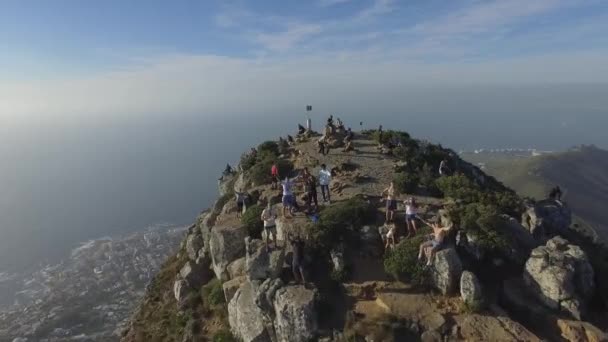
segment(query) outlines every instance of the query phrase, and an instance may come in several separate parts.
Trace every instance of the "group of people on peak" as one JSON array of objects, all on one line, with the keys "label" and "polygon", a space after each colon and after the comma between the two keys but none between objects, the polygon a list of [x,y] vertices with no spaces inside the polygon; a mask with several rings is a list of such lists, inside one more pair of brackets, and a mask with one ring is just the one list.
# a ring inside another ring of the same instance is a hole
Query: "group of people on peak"
[{"label": "group of people on peak", "polygon": [[[418,232],[418,221],[432,228],[432,233],[428,236],[428,240],[422,243],[420,246],[418,258],[422,261],[426,255],[427,266],[431,264],[436,252],[442,248],[446,237],[453,225],[451,223],[445,227],[438,223],[432,223],[424,220],[419,214],[419,206],[415,197],[411,196],[402,201],[405,207],[405,225],[408,233],[403,237],[406,239],[416,236]],[[394,182],[391,182],[389,186],[381,192],[381,196],[386,200],[386,208],[385,227],[387,230],[384,240],[385,244],[385,249],[394,248],[396,244],[397,226],[395,217],[396,215],[398,200]]]},{"label": "group of people on peak", "polygon": [[306,197],[307,214],[314,214],[318,209],[318,199],[317,186],[320,186],[323,199],[324,202],[331,202],[330,192],[331,172],[326,165],[322,164],[317,177],[313,176],[306,166],[299,175],[293,178],[285,177],[281,183],[282,191],[283,216],[287,218],[292,217],[293,213],[300,209],[294,194],[294,187],[299,184],[303,187]]},{"label": "group of people on peak", "polygon": [[347,129],[344,124],[340,118],[337,118],[336,122],[334,123],[333,115],[330,115],[325,126],[322,137],[317,141],[318,153],[322,155],[327,155],[330,151],[330,139],[334,139],[336,132],[341,132],[344,136],[342,142],[344,146],[343,152],[347,152],[354,151],[354,147],[353,142],[354,134],[349,126]]}]

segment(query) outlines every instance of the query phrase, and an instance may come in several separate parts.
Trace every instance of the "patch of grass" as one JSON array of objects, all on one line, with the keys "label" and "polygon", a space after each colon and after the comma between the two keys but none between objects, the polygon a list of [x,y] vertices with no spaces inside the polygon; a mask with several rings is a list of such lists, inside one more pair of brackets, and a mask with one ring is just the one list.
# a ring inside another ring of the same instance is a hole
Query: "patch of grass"
[{"label": "patch of grass", "polygon": [[201,296],[206,304],[210,307],[215,307],[224,303],[225,303],[225,299],[224,295],[221,281],[214,277],[208,284],[204,285],[201,289]]},{"label": "patch of grass", "polygon": [[257,185],[266,184],[271,183],[271,169],[272,166],[276,161],[279,172],[279,176],[284,177],[288,175],[293,171],[293,166],[292,162],[288,160],[278,159],[272,156],[266,156],[250,168],[249,172],[249,176],[252,182]]}]

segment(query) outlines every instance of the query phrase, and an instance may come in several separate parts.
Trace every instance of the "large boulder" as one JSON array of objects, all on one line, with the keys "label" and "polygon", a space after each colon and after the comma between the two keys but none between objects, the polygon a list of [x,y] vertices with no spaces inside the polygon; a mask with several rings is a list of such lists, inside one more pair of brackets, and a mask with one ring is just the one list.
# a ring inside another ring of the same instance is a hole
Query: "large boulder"
[{"label": "large boulder", "polygon": [[276,278],[279,276],[285,261],[285,248],[274,248],[268,251],[265,244],[262,240],[252,239],[248,237],[245,240],[246,248],[246,260],[245,273],[250,280],[262,280],[268,278]]},{"label": "large boulder", "polygon": [[303,286],[287,286],[277,290],[274,298],[275,320],[275,328],[277,340],[281,342],[304,342],[312,340],[315,336],[317,331],[317,320],[315,308],[316,291],[307,289]]},{"label": "large boulder", "polygon": [[475,274],[469,271],[463,271],[460,280],[460,289],[461,297],[463,301],[468,307],[473,308],[481,308],[484,301],[482,289],[481,285],[478,279]]},{"label": "large boulder", "polygon": [[527,228],[520,224],[516,219],[506,215],[501,215],[501,222],[494,227],[495,230],[502,233],[502,235],[508,239],[507,246],[503,251],[506,258],[519,265],[523,265],[528,258],[532,249],[539,245]]},{"label": "large boulder", "polygon": [[608,342],[608,334],[602,331],[602,330],[591,324],[586,322],[558,319],[557,325],[561,334],[561,337],[570,342]]},{"label": "large boulder", "polygon": [[478,237],[472,232],[466,232],[460,229],[456,236],[456,245],[460,251],[464,253],[474,260],[481,261],[485,256],[486,252],[484,248],[480,245]]},{"label": "large boulder", "polygon": [[216,215],[215,215],[210,212],[204,212],[197,218],[197,222],[196,224],[199,231],[200,231],[203,242],[202,253],[204,254],[209,253],[209,242],[211,231],[211,229],[215,223],[215,219]]},{"label": "large boulder", "polygon": [[189,293],[192,291],[187,282],[183,279],[177,279],[174,284],[173,290],[174,292],[174,296],[179,305],[179,303],[184,303]]},{"label": "large boulder", "polygon": [[454,248],[447,248],[436,253],[432,263],[430,275],[431,284],[444,295],[451,294],[457,291],[460,278],[462,271],[462,265],[459,257]]},{"label": "large boulder", "polygon": [[182,279],[184,279],[191,288],[196,289],[201,288],[199,287],[208,282],[212,278],[211,273],[209,269],[209,263],[202,262],[198,264],[189,260],[180,270],[179,274]]},{"label": "large boulder", "polygon": [[227,267],[227,272],[230,279],[233,279],[241,276],[245,276],[246,274],[245,269],[246,271],[246,258],[244,257],[236,260],[230,263]]},{"label": "large boulder", "polygon": [[383,246],[382,237],[377,233],[379,232],[377,228],[370,226],[363,226],[361,229],[360,236],[362,244],[361,248],[359,249],[359,253],[361,256],[380,257],[383,253],[384,249]]},{"label": "large boulder", "polygon": [[572,215],[571,211],[563,202],[547,199],[536,203],[528,205],[526,210],[522,216],[522,224],[537,240],[543,242],[548,238],[558,235],[563,235],[567,233],[572,221]]},{"label": "large boulder", "polygon": [[202,236],[199,232],[195,232],[187,236],[186,242],[186,246],[185,246],[187,254],[190,260],[194,261],[198,258],[199,254],[199,253],[203,247],[203,241]]},{"label": "large boulder", "polygon": [[226,303],[230,303],[230,302],[239,288],[247,281],[246,277],[242,276],[241,277],[237,277],[223,283],[222,286],[226,302]]},{"label": "large boulder", "polygon": [[[275,220],[277,235],[276,237],[278,241],[285,241],[287,236],[288,231],[294,231],[292,228],[293,224],[294,223],[289,221],[289,220],[282,217],[280,217]],[[267,233],[268,232],[264,229],[262,232],[262,238],[265,242],[267,238],[268,238]]]},{"label": "large boulder", "polygon": [[231,227],[233,226],[215,226],[211,232],[209,242],[209,250],[212,260],[212,266],[217,278],[223,281],[228,280],[228,275],[226,271],[227,266],[233,261],[245,256],[245,238],[247,234],[245,227],[241,226]]},{"label": "large boulder", "polygon": [[235,180],[235,175],[233,172],[232,174],[226,175],[222,175],[222,176],[218,181],[218,191],[220,196],[224,196],[230,192],[232,191],[231,187],[232,187]]},{"label": "large boulder", "polygon": [[593,292],[595,286],[594,281],[594,271],[587,258],[586,254],[577,246],[569,244],[568,241],[558,236],[553,238],[547,242],[546,246],[541,246],[533,250],[530,257],[525,266],[524,281],[532,290],[536,297],[542,301],[549,308],[566,312],[579,320],[584,313],[585,307]]},{"label": "large boulder", "polygon": [[244,342],[270,342],[271,338],[262,319],[263,313],[261,309],[255,304],[255,296],[256,292],[254,286],[251,282],[245,282],[235,293],[228,305],[228,316],[231,329],[234,335]]}]

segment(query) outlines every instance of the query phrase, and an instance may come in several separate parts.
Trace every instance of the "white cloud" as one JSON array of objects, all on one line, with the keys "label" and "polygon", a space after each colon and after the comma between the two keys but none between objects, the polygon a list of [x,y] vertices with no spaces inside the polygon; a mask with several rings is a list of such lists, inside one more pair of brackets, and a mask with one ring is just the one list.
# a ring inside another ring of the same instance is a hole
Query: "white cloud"
[{"label": "white cloud", "polygon": [[261,33],[257,34],[255,40],[269,50],[278,51],[285,51],[307,38],[313,36],[322,32],[322,26],[315,24],[290,24],[285,31],[274,33]]},{"label": "white cloud", "polygon": [[374,0],[373,4],[370,7],[366,8],[359,13],[355,18],[362,19],[366,19],[371,18],[391,12],[393,10],[394,0]]}]

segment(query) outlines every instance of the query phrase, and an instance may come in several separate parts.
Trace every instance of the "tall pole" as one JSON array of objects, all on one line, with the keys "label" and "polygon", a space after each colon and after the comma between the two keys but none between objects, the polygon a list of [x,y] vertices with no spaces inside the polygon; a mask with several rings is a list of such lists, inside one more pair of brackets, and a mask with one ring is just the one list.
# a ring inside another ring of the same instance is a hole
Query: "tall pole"
[{"label": "tall pole", "polygon": [[307,105],[306,107],[307,115],[306,127],[308,131],[312,131],[311,123],[310,112],[312,111],[312,107],[311,105]]}]

